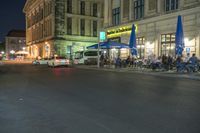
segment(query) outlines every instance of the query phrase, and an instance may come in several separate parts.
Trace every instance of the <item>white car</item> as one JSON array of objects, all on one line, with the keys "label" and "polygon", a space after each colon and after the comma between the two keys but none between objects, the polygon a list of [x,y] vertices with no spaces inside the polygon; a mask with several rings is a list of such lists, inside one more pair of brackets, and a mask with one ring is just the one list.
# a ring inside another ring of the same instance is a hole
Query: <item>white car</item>
[{"label": "white car", "polygon": [[47,65],[49,60],[48,58],[44,58],[44,59],[35,60],[31,63],[34,65]]},{"label": "white car", "polygon": [[48,66],[52,67],[61,66],[69,66],[70,64],[70,60],[65,58],[66,57],[53,57],[53,58],[49,60],[48,65]]}]

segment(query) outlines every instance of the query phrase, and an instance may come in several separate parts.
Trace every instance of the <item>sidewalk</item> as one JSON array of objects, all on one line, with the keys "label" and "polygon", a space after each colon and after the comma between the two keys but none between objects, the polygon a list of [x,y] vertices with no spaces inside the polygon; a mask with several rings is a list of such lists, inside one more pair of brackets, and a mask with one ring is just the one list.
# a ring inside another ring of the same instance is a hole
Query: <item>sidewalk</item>
[{"label": "sidewalk", "polygon": [[32,62],[32,60],[5,60],[1,62],[3,62],[3,64],[31,64]]},{"label": "sidewalk", "polygon": [[100,71],[119,72],[128,73],[134,73],[147,75],[158,76],[164,77],[179,78],[195,80],[200,80],[200,73],[178,73],[175,71],[153,71],[150,69],[131,68],[119,68],[109,67],[97,68],[96,64],[95,66],[80,65],[76,65],[73,67],[81,69],[95,70]]}]

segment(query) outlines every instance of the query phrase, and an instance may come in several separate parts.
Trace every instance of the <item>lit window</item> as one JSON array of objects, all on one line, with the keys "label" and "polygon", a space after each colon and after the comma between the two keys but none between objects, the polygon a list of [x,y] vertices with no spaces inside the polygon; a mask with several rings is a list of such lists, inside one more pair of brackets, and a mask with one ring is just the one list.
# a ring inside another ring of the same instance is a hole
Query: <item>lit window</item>
[{"label": "lit window", "polygon": [[168,55],[175,56],[175,34],[173,33],[169,33],[171,34],[162,34],[161,37],[161,55]]},{"label": "lit window", "polygon": [[139,37],[136,39],[137,43],[136,41],[138,53],[139,58],[143,58],[145,53],[145,38],[143,37]]}]

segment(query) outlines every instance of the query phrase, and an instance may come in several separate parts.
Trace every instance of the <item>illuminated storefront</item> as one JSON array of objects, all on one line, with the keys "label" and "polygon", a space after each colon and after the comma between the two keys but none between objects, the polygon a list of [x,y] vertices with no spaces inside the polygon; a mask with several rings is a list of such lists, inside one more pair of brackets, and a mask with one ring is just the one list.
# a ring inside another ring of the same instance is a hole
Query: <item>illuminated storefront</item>
[{"label": "illuminated storefront", "polygon": [[[162,54],[175,56],[175,35],[177,23],[177,19],[178,15],[182,15],[183,30],[184,34],[185,46],[183,53],[184,57],[188,53],[192,54],[194,53],[198,56],[200,56],[200,11],[199,13],[200,7],[200,2],[191,2],[189,4],[180,0],[180,3],[176,3],[176,8],[174,8],[174,1],[168,5],[166,5],[165,1],[145,1],[145,3],[141,2],[141,0],[128,1],[128,7],[127,5],[127,1],[112,0],[107,0],[105,7],[105,14],[104,19],[105,31],[107,32],[107,36],[108,40],[117,40],[123,43],[129,44],[129,40],[131,31],[132,24],[136,24],[136,33],[138,53],[139,58],[145,57],[146,59],[150,55],[155,54],[157,57],[163,55]],[[113,23],[112,17],[112,10],[119,8],[121,9],[119,13],[120,15],[120,23],[118,24]],[[130,6],[138,3],[144,3],[139,6]]]}]

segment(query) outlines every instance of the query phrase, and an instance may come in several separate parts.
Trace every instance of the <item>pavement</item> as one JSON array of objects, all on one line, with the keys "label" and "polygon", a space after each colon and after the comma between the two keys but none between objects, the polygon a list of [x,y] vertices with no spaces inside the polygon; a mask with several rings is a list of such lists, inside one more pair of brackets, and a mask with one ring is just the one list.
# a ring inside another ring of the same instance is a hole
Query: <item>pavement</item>
[{"label": "pavement", "polygon": [[32,60],[5,60],[1,62],[4,64],[20,64],[18,65],[23,64],[31,64],[32,62]]},{"label": "pavement", "polygon": [[[147,75],[158,76],[167,77],[182,78],[196,80],[200,80],[200,74],[199,72],[195,73],[178,73],[174,70],[175,71],[163,71],[157,70],[159,71],[153,71],[150,69],[131,68],[117,68],[117,69],[113,66],[108,66],[97,68],[97,66],[95,65],[73,65],[72,67],[78,68],[81,69],[85,69],[101,71],[119,72],[130,73],[137,73]],[[6,60],[8,61],[3,61],[3,63],[1,64],[0,65],[12,65],[14,64],[16,65],[27,64],[31,65],[32,64],[32,60]]]},{"label": "pavement", "polygon": [[145,75],[141,73],[114,72],[110,71],[99,71],[91,69],[82,69],[61,67],[55,68],[49,68],[46,66],[35,66],[28,64],[7,64],[0,67],[0,133],[199,133],[200,129],[199,125],[200,121],[200,86],[199,81],[181,78],[153,76],[154,75]]},{"label": "pavement", "polygon": [[191,73],[178,73],[175,71],[153,71],[150,69],[133,68],[114,68],[114,66],[109,66],[97,68],[97,66],[93,65],[90,66],[86,65],[76,65],[73,67],[81,69],[86,69],[102,71],[118,72],[122,73],[120,72],[129,73],[137,73],[147,75],[158,76],[167,77],[182,78],[196,80],[200,80],[200,74],[199,72]]}]

